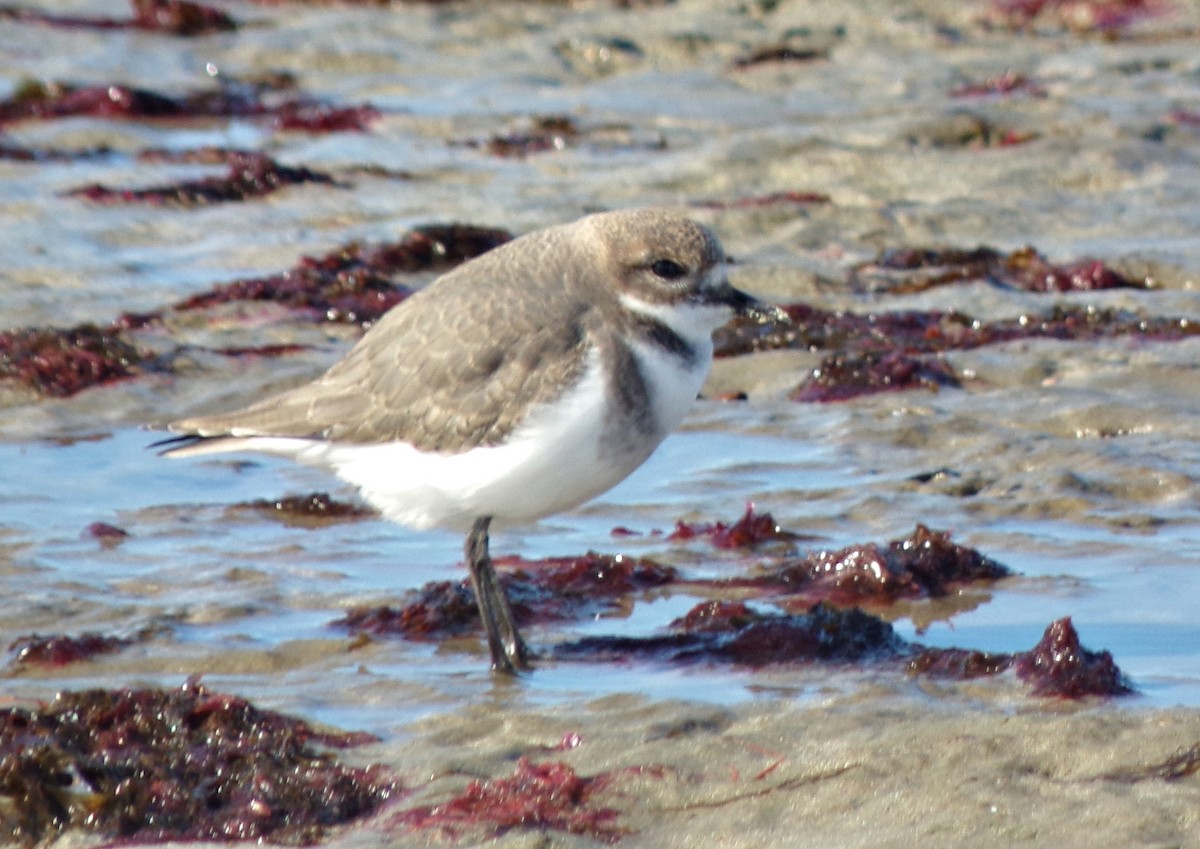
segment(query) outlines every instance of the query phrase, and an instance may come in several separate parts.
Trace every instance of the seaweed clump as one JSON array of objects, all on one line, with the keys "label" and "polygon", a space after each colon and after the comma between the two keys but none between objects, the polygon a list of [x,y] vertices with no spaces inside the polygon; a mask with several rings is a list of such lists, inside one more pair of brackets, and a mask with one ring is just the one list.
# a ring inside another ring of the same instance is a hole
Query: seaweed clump
[{"label": "seaweed clump", "polygon": [[249,510],[280,521],[290,526],[317,528],[344,521],[353,521],[378,515],[372,510],[356,503],[341,501],[324,492],[315,492],[304,495],[284,496],[273,500],[261,499],[232,505],[232,510]]},{"label": "seaweed clump", "polygon": [[92,386],[109,383],[142,373],[149,363],[147,355],[125,340],[118,329],[99,327],[93,324],[82,324],[69,328],[28,328],[0,332],[0,379],[13,380],[41,394],[56,397],[68,397]]},{"label": "seaweed clump", "polygon": [[303,98],[293,98],[277,102],[268,102],[263,95],[273,89],[291,85],[290,79],[248,83],[230,81],[215,89],[195,91],[176,96],[120,84],[77,85],[61,82],[25,81],[12,97],[0,102],[0,126],[28,120],[51,120],[80,115],[117,119],[259,118],[272,122],[277,129],[321,133],[335,131],[365,131],[380,112],[369,105],[335,107]]},{"label": "seaweed clump", "polygon": [[186,0],[130,0],[132,15],[130,19],[97,18],[57,15],[30,8],[18,6],[0,7],[0,18],[21,22],[68,29],[97,29],[101,30],[130,29],[187,37],[237,30],[237,22],[219,9]]},{"label": "seaweed clump", "polygon": [[324,321],[350,323],[368,323],[375,320],[410,294],[412,290],[397,284],[394,279],[396,274],[423,271],[440,271],[483,253],[512,238],[509,232],[498,229],[452,224],[420,226],[399,241],[374,245],[351,243],[321,257],[305,257],[289,271],[267,277],[236,280],[196,294],[175,305],[176,310],[202,309],[230,302],[249,301],[271,301],[293,309],[307,311]]},{"label": "seaweed clump", "polygon": [[568,115],[546,115],[532,117],[510,131],[488,137],[451,140],[450,145],[479,150],[494,157],[523,159],[536,154],[560,151],[584,145],[597,150],[661,150],[667,146],[662,136],[639,138],[629,124],[614,124],[583,128]]},{"label": "seaweed clump", "polygon": [[1005,95],[1024,94],[1039,98],[1048,96],[1045,88],[1037,81],[1022,74],[1010,70],[998,76],[990,77],[980,81],[965,83],[955,87],[950,92],[951,97],[983,97]]},{"label": "seaweed clump", "polygon": [[900,351],[860,351],[834,354],[824,358],[788,396],[791,400],[802,402],[831,402],[848,400],[866,394],[922,388],[933,391],[943,388],[961,388],[961,380],[952,366],[942,357],[934,355],[915,355]]},{"label": "seaweed clump", "polygon": [[1080,33],[1097,32],[1112,35],[1139,21],[1164,14],[1171,7],[1163,0],[992,0],[988,19],[1014,30],[1027,30],[1040,24],[1052,24]]},{"label": "seaweed clump", "polygon": [[556,647],[556,656],[566,659],[608,660],[649,659],[674,663],[724,662],[753,668],[782,663],[879,661],[898,658],[907,646],[887,622],[857,609],[841,610],[820,602],[803,614],[761,613],[742,602],[704,601],[670,624],[670,632],[646,637],[591,636]]},{"label": "seaweed clump", "polygon": [[957,311],[894,311],[871,313],[826,310],[801,303],[782,306],[780,316],[766,319],[736,318],[714,334],[716,356],[729,357],[762,350],[801,349],[830,352],[790,396],[797,401],[840,401],[872,393],[919,386],[928,388],[953,387],[961,381],[939,354],[1030,338],[1082,341],[1131,336],[1162,341],[1182,340],[1200,335],[1200,322],[1184,317],[1147,317],[1125,310],[1084,306],[1056,306],[1041,315],[1029,314],[987,323]]},{"label": "seaweed clump", "polygon": [[117,652],[136,642],[132,639],[88,632],[76,636],[60,635],[44,636],[35,634],[19,637],[9,645],[9,650],[15,652],[11,667],[60,667],[90,659],[99,655]]},{"label": "seaweed clump", "polygon": [[1013,669],[1018,679],[1028,684],[1036,696],[1077,700],[1088,697],[1112,697],[1128,695],[1134,692],[1108,651],[1092,651],[1084,648],[1070,618],[1065,617],[1051,623],[1036,646],[1027,651],[1011,653],[987,653],[973,650],[926,648],[915,654],[907,663],[910,672],[936,678],[967,679],[996,674]]},{"label": "seaweed clump", "polygon": [[615,823],[618,813],[616,809],[594,805],[592,796],[609,782],[611,772],[589,777],[581,776],[563,762],[534,763],[524,757],[519,759],[511,777],[486,780],[472,780],[460,794],[445,802],[401,811],[392,819],[393,823],[415,830],[438,829],[453,838],[468,832],[483,831],[489,839],[498,837],[516,828],[533,828],[565,832],[588,837],[608,843],[616,842],[624,833]]},{"label": "seaweed clump", "polygon": [[169,205],[191,207],[226,202],[238,202],[271,194],[287,186],[309,183],[334,186],[340,185],[328,174],[303,167],[285,166],[260,153],[237,151],[227,151],[223,157],[228,166],[226,175],[138,189],[115,188],[100,184],[91,184],[69,191],[67,196],[78,197],[100,204],[143,203],[159,206]]},{"label": "seaweed clump", "polygon": [[721,549],[751,548],[768,541],[792,541],[798,538],[796,534],[783,530],[775,521],[770,513],[756,513],[752,504],[748,504],[742,517],[731,525],[723,522],[709,523],[689,523],[679,520],[668,537],[669,541],[687,541],[698,537],[705,538],[715,547]]},{"label": "seaweed clump", "polygon": [[[501,568],[501,581],[512,604],[513,613],[520,624],[576,619],[586,614],[600,614],[622,606],[622,600],[633,593],[668,585],[679,579],[676,570],[647,559],[589,553],[578,557],[563,557],[528,560],[518,557],[496,558],[496,565]],[[475,632],[480,626],[474,595],[468,581],[433,581],[411,594],[405,604],[397,608],[386,606],[360,606],[349,609],[344,616],[331,624],[355,634],[403,636],[410,639],[429,640]]]},{"label": "seaweed clump", "polygon": [[1035,695],[1074,699],[1092,695],[1112,696],[1133,693],[1108,651],[1095,652],[1084,648],[1070,618],[1066,617],[1051,623],[1036,646],[1029,651],[1020,653],[1015,657],[1015,670],[1018,677],[1031,685]]},{"label": "seaweed clump", "polygon": [[239,697],[212,692],[193,680],[177,690],[94,690],[60,693],[51,703],[32,709],[13,707],[0,709],[0,838],[29,847],[72,827],[89,831],[106,838],[150,842],[177,840],[254,840],[311,845],[330,828],[370,813],[402,790],[397,780],[381,767],[346,767],[318,747],[344,748],[370,742],[369,734],[318,733],[301,720],[257,708]]},{"label": "seaweed clump", "polygon": [[934,598],[946,595],[951,588],[980,581],[993,581],[1009,576],[1011,570],[974,549],[954,543],[949,533],[936,531],[918,524],[910,536],[880,545],[876,543],[853,545],[833,552],[819,551],[797,560],[788,560],[766,571],[759,582],[765,585],[776,584],[807,593],[816,592],[824,600],[843,605],[862,601],[889,602],[902,598]]},{"label": "seaweed clump", "polygon": [[1028,652],[988,653],[973,650],[928,648],[906,642],[882,619],[856,608],[842,610],[820,601],[802,614],[761,612],[740,601],[705,601],[671,623],[666,633],[637,637],[595,636],[556,646],[554,656],[569,660],[607,661],[652,660],[677,664],[724,663],[751,668],[782,664],[869,662],[886,666],[900,661],[911,674],[959,680],[998,675],[1013,668],[1018,679],[1029,685],[1034,696],[1079,700],[1088,697],[1113,697],[1134,693],[1108,651],[1094,652],[1083,648],[1069,617],[1050,623],[1040,643]]},{"label": "seaweed clump", "polygon": [[1043,293],[1056,293],[1124,288],[1147,288],[1147,282],[1128,278],[1098,259],[1084,258],[1061,264],[1052,263],[1033,248],[1027,246],[1005,254],[992,248],[982,246],[972,249],[909,248],[886,250],[874,260],[855,267],[850,276],[850,284],[858,289],[873,292],[910,293],[950,284],[981,280],[1006,288]]}]

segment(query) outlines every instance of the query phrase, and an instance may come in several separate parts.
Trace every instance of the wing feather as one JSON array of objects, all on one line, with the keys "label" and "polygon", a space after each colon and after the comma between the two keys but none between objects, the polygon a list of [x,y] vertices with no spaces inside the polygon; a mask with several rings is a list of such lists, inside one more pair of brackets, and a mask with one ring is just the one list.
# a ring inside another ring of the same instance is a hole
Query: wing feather
[{"label": "wing feather", "polygon": [[560,242],[535,234],[500,247],[446,275],[388,312],[341,360],[315,381],[275,395],[233,413],[184,419],[170,425],[173,432],[204,437],[278,436],[334,440],[352,443],[407,442],[420,449],[453,453],[502,441],[516,427],[529,407],[555,400],[584,367],[591,329],[599,320],[597,304],[586,296],[584,283],[565,273]]}]

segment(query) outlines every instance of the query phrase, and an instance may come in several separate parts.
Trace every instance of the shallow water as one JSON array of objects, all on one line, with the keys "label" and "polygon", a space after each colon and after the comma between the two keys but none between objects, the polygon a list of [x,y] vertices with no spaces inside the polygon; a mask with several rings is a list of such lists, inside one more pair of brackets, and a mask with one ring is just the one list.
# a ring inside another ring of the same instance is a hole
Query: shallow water
[{"label": "shallow water", "polygon": [[[498,4],[376,7],[229,4],[236,17],[256,24],[237,33],[194,40],[0,25],[0,94],[26,77],[137,84],[173,92],[209,86],[213,76],[292,70],[304,92],[344,105],[369,101],[385,113],[369,134],[274,134],[253,120],[141,123],[82,118],[8,126],[5,143],[68,148],[111,145],[112,155],[69,163],[0,163],[0,325],[61,325],[161,307],[218,282],[277,271],[351,240],[390,240],[417,223],[463,221],[524,231],[605,207],[690,203],[738,259],[734,282],[772,298],[856,309],[955,308],[983,318],[1010,317],[1070,302],[1200,319],[1200,132],[1167,118],[1200,102],[1195,2],[1113,41],[1046,28],[1038,36],[985,29],[976,23],[982,3],[747,4],[700,0],[631,11],[608,5]],[[31,633],[154,631],[150,640],[89,665],[0,673],[0,695],[28,700],[65,688],[152,683],[175,686],[190,674],[279,710],[388,736],[388,756],[404,761],[402,744],[481,706],[604,724],[627,714],[632,727],[674,699],[743,712],[881,700],[881,711],[918,711],[932,688],[899,676],[851,669],[765,672],[549,663],[514,685],[492,681],[476,641],[439,646],[385,640],[358,648],[327,624],[352,603],[395,601],[405,589],[459,574],[460,538],[367,520],[305,530],[227,508],[237,502],[321,490],[352,496],[319,472],[269,460],[166,461],[147,448],[155,426],[187,413],[230,406],[321,370],[354,335],[262,317],[167,324],[175,342],[226,345],[302,340],[316,349],[282,360],[203,360],[181,377],[153,375],[57,401],[0,391],[0,641]],[[981,596],[896,608],[900,634],[931,645],[1010,651],[1031,648],[1051,619],[1072,616],[1086,647],[1110,650],[1140,694],[1119,704],[1137,710],[1200,705],[1200,434],[1200,343],[1122,339],[1091,343],[1019,342],[950,355],[972,378],[965,389],[876,396],[840,405],[796,405],[785,396],[817,358],[800,352],[719,361],[709,390],[747,389],[748,403],[703,402],[641,471],[590,505],[535,526],[496,533],[492,548],[531,557],[599,551],[650,556],[716,576],[745,563],[650,535],[682,518],[732,521],[749,500],[821,548],[898,537],[923,522],[1009,566],[1018,574]],[[1040,296],[976,284],[899,297],[863,296],[842,285],[848,267],[889,247],[982,244],[1008,249],[1029,243],[1056,261],[1091,255],[1154,278],[1158,289]],[[143,147],[187,148],[203,144],[264,148],[283,162],[330,170],[350,187],[295,186],[261,201],[193,209],[90,205],[60,193],[87,182],[140,186],[216,173],[218,168],[137,163],[130,154]],[[503,160],[447,141],[486,138],[531,115],[567,112],[586,130],[621,124],[574,149]],[[646,596],[628,615],[530,633],[534,644],[585,634],[650,633],[687,609],[694,598]],[[950,715],[969,710],[1034,711],[1044,707],[1009,680],[991,687],[935,688]],[[945,129],[964,111],[1037,139],[1013,147],[945,146]],[[1047,95],[952,99],[949,89],[1014,69],[1040,80]],[[735,59],[787,37],[830,50],[825,60],[734,69]],[[832,203],[711,210],[699,205],[786,190],[828,193]],[[131,536],[108,546],[82,533],[92,521],[120,525]],[[363,163],[412,172],[411,180],[361,173]],[[105,2],[76,2],[70,12],[115,15]],[[614,538],[617,525],[645,535]]]}]

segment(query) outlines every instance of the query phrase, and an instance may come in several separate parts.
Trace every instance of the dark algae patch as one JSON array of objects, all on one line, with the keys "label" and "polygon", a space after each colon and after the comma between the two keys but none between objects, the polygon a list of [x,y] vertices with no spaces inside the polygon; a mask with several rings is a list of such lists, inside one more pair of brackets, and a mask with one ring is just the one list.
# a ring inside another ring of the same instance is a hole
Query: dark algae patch
[{"label": "dark algae patch", "polygon": [[[970,548],[953,543],[949,534],[920,526],[908,537],[884,544],[868,543],[797,557],[793,552],[798,535],[780,528],[769,513],[755,513],[751,507],[736,523],[678,523],[669,539],[678,542],[702,540],[716,549],[747,554],[766,541],[786,548],[753,561],[748,573],[720,579],[692,580],[675,568],[648,558],[597,554],[529,560],[517,557],[501,557],[494,560],[521,625],[573,621],[629,609],[636,594],[648,592],[733,593],[790,604],[826,601],[844,607],[867,603],[884,606],[900,599],[936,598],[972,584],[997,580],[1011,573],[1002,565]],[[474,598],[468,581],[434,581],[415,591],[399,607],[363,606],[352,608],[332,625],[354,633],[431,640],[478,631]]]},{"label": "dark algae patch", "polygon": [[666,633],[645,637],[589,637],[555,647],[557,658],[620,661],[638,658],[680,664],[703,663],[732,663],[740,666],[757,667],[783,663],[844,662],[898,658],[905,644],[885,621],[856,609],[840,610],[824,603],[815,605],[805,614],[763,613],[742,602],[703,602],[672,623]]},{"label": "dark algae patch", "polygon": [[1091,695],[1112,696],[1133,693],[1108,651],[1093,652],[1084,648],[1069,617],[1055,621],[1047,628],[1041,640],[1032,650],[1015,656],[1015,671],[1020,679],[1030,684],[1035,695],[1075,699]]},{"label": "dark algae patch", "polygon": [[807,595],[817,593],[821,599],[843,605],[865,602],[888,602],[903,598],[938,598],[968,584],[998,580],[1012,574],[1006,567],[972,548],[953,543],[950,534],[918,525],[910,536],[883,544],[873,543],[857,544],[833,551],[819,551],[766,568],[758,583],[765,588],[773,584]]},{"label": "dark algae patch", "polygon": [[132,17],[123,19],[57,15],[33,8],[16,5],[0,6],[0,19],[66,29],[86,29],[109,30],[130,29],[187,37],[237,30],[237,22],[227,14],[213,7],[184,0],[130,0]]},{"label": "dark algae patch", "polygon": [[1095,33],[1113,35],[1140,21],[1166,13],[1171,6],[1162,0],[991,0],[987,19],[1012,29],[1023,30],[1049,25],[1082,33]]},{"label": "dark algae patch", "polygon": [[63,693],[39,708],[0,708],[0,834],[13,844],[31,847],[69,829],[80,829],[107,839],[158,843],[173,840],[252,840],[295,845],[313,844],[330,828],[370,814],[402,791],[396,778],[381,767],[351,767],[340,764],[326,749],[352,747],[372,740],[367,734],[320,733],[298,719],[258,708],[238,697],[214,692],[192,680],[178,690],[93,690]]},{"label": "dark algae patch", "polygon": [[249,511],[274,519],[291,526],[317,528],[337,523],[375,517],[375,511],[356,503],[338,500],[325,492],[314,492],[303,495],[283,496],[274,500],[262,499],[232,505],[230,509],[236,512]]},{"label": "dark algae patch", "polygon": [[572,117],[564,115],[544,115],[526,119],[510,130],[487,137],[450,140],[452,146],[471,148],[496,157],[522,159],[539,154],[560,151],[583,146],[595,151],[640,150],[665,150],[665,142],[660,136],[640,137],[633,126],[628,124],[607,124],[592,126],[582,126]]},{"label": "dark algae patch", "polygon": [[226,118],[260,119],[281,130],[296,130],[314,133],[366,130],[379,113],[369,105],[338,107],[295,96],[278,96],[277,91],[291,88],[292,80],[285,78],[260,81],[223,80],[219,87],[176,95],[116,83],[80,85],[65,82],[28,80],[21,84],[12,97],[0,102],[0,126],[31,120],[52,120],[81,115],[110,119],[128,120]]},{"label": "dark algae patch", "polygon": [[69,328],[29,328],[0,332],[0,380],[12,380],[43,395],[55,397],[68,397],[89,387],[109,383],[140,374],[148,364],[148,356],[124,338],[122,333],[112,328],[103,328],[93,324],[84,324]]},{"label": "dark algae patch", "polygon": [[953,88],[950,92],[951,97],[967,98],[1016,95],[1021,94],[1036,97],[1047,97],[1047,92],[1040,82],[1023,74],[1009,70],[1002,74],[977,81],[964,83]]},{"label": "dark algae patch", "polygon": [[[171,372],[172,352],[153,354],[134,344],[135,332],[160,323],[171,312],[205,309],[236,302],[269,302],[282,305],[314,320],[365,324],[375,320],[414,291],[396,279],[402,274],[445,271],[512,238],[508,231],[465,224],[435,224],[418,227],[396,242],[375,244],[348,243],[323,256],[302,258],[293,268],[272,276],[236,280],[193,295],[166,310],[143,313],[124,313],[107,326],[88,323],[66,328],[38,327],[0,331],[0,381],[10,381],[47,397],[69,397],[80,391],[152,372]],[[305,346],[284,344],[271,346],[212,349],[216,353],[232,357],[277,356],[303,350]],[[178,187],[161,189],[166,194],[152,202],[165,203],[169,194],[179,203],[201,201]],[[225,155],[209,152],[204,157]]]},{"label": "dark algae patch", "polygon": [[715,547],[721,549],[750,548],[769,541],[791,542],[797,539],[799,535],[783,530],[769,513],[756,513],[752,505],[748,505],[742,517],[731,525],[723,522],[707,523],[690,523],[679,521],[668,537],[669,541],[687,541],[698,537],[706,539]]},{"label": "dark algae patch", "polygon": [[829,195],[818,192],[794,190],[786,190],[760,195],[754,195],[728,199],[716,199],[699,202],[696,205],[702,208],[718,210],[737,209],[755,209],[786,205],[829,204],[831,200]]},{"label": "dark algae patch", "polygon": [[395,275],[423,271],[441,272],[511,239],[511,234],[503,230],[459,224],[419,226],[399,241],[369,245],[350,243],[320,257],[305,257],[288,271],[266,277],[236,280],[196,294],[174,305],[175,310],[203,309],[226,303],[242,301],[269,301],[309,313],[324,321],[362,323],[373,321],[410,294],[412,290],[396,283]]},{"label": "dark algae patch", "polygon": [[1121,696],[1134,693],[1108,652],[1096,652],[1083,648],[1069,618],[1050,623],[1041,642],[1031,650],[1008,654],[962,649],[932,649],[905,642],[886,621],[857,608],[840,609],[822,601],[801,614],[760,611],[741,601],[709,601],[700,603],[662,633],[649,636],[594,636],[555,646],[555,657],[565,660],[624,662],[637,659],[676,664],[726,664],[754,668],[786,664],[871,664],[883,668],[900,664],[911,674],[928,678],[962,680],[998,675],[1012,669],[1034,696],[1072,700]]},{"label": "dark algae patch", "polygon": [[71,190],[66,194],[100,204],[142,203],[161,206],[195,207],[227,202],[237,202],[268,195],[288,186],[310,183],[332,186],[342,186],[331,175],[301,167],[284,166],[264,154],[230,151],[225,158],[228,168],[226,175],[138,189],[115,188],[99,184],[92,184]]},{"label": "dark algae patch", "polygon": [[133,639],[87,632],[76,636],[62,635],[45,636],[36,634],[19,637],[9,645],[9,651],[14,653],[10,665],[14,667],[59,667],[94,658],[99,655],[115,653],[134,643]]},{"label": "dark algae patch", "polygon": [[[781,664],[869,664],[930,678],[963,680],[1012,671],[1036,696],[1072,699],[1132,693],[1108,653],[1083,649],[1069,619],[1052,623],[1041,643],[1030,651],[1007,654],[965,649],[928,648],[904,641],[880,615],[900,601],[917,603],[987,586],[1012,574],[1005,566],[973,548],[955,543],[949,533],[918,525],[908,536],[882,543],[871,542],[797,555],[793,547],[799,536],[780,528],[769,515],[749,508],[737,523],[678,523],[670,539],[677,542],[701,541],[730,560],[736,575],[693,580],[683,571],[646,558],[594,554],[529,561],[518,557],[496,558],[501,581],[512,601],[514,615],[523,627],[627,615],[640,597],[681,594],[709,596],[658,633],[641,636],[594,636],[553,645],[548,653],[558,660],[615,663],[643,660],[679,665],[714,663],[756,668]],[[429,642],[478,634],[481,630],[469,581],[434,581],[410,593],[400,606],[362,606],[349,609],[333,626],[360,637],[394,637]]]},{"label": "dark algae patch", "polygon": [[904,248],[884,251],[872,262],[862,264],[852,270],[849,282],[854,289],[875,293],[905,294],[951,284],[981,280],[1006,288],[1043,293],[1056,293],[1124,288],[1148,288],[1146,281],[1129,278],[1099,260],[1086,258],[1060,264],[1052,263],[1030,246],[1006,253],[985,246],[972,249],[937,248]]},{"label": "dark algae patch", "polygon": [[1026,314],[1007,319],[986,322],[954,310],[857,312],[823,309],[800,303],[782,307],[787,319],[735,319],[715,333],[716,356],[734,356],[762,350],[796,349],[830,352],[791,393],[792,400],[822,402],[847,400],[867,394],[913,388],[935,389],[960,385],[962,380],[941,354],[1020,340],[1043,339],[1082,341],[1128,337],[1157,341],[1176,341],[1200,336],[1200,322],[1184,317],[1148,317],[1126,310],[1088,306],[1058,305],[1041,314]]},{"label": "dark algae patch", "polygon": [[360,636],[396,636],[416,640],[436,640],[481,631],[475,599],[468,582],[433,581],[408,594],[406,603],[398,607],[386,606],[354,606],[330,625]]},{"label": "dark algae patch", "polygon": [[802,402],[831,402],[848,400],[862,395],[893,391],[903,391],[917,388],[935,391],[941,388],[961,388],[962,382],[952,366],[942,357],[935,355],[914,355],[899,351],[864,351],[834,354],[827,357],[788,395],[791,400]]},{"label": "dark algae patch", "polygon": [[1053,621],[1047,628],[1038,644],[1028,651],[1010,653],[989,653],[971,650],[926,648],[915,654],[908,662],[908,671],[922,676],[963,680],[1001,673],[1013,668],[1017,678],[1028,685],[1035,696],[1076,700],[1089,697],[1114,697],[1135,693],[1108,651],[1094,651],[1084,648],[1070,617]]},{"label": "dark algae patch", "polygon": [[[648,559],[590,553],[577,557],[563,557],[529,560],[517,557],[496,558],[501,581],[511,601],[514,615],[521,625],[580,619],[625,608],[633,594],[670,585],[678,579],[677,570]],[[356,634],[403,636],[410,639],[431,640],[477,632],[480,628],[474,596],[467,580],[431,582],[410,594],[402,606],[363,606],[352,608],[332,625]]]},{"label": "dark algae patch", "polygon": [[485,839],[497,837],[515,829],[558,831],[585,836],[607,843],[617,842],[624,833],[617,825],[618,810],[596,804],[593,796],[611,782],[613,772],[588,777],[580,775],[565,762],[536,763],[520,757],[510,777],[471,781],[460,794],[444,802],[400,811],[391,819],[392,825],[414,830],[436,830],[453,839],[468,835],[482,835]]}]

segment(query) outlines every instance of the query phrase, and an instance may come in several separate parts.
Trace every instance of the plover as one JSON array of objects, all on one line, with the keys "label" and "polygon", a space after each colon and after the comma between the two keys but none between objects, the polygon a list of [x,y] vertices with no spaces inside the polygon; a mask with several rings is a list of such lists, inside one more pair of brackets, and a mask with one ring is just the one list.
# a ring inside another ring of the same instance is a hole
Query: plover
[{"label": "plover", "polygon": [[528,667],[530,657],[489,556],[490,523],[521,524],[572,508],[613,487],[638,467],[681,420],[704,382],[712,360],[712,332],[734,315],[766,308],[727,282],[725,254],[713,232],[696,222],[663,210],[642,209],[597,214],[517,238],[447,273],[385,314],[338,363],[317,379],[230,413],[182,419],[168,426],[180,436],[158,444],[174,458],[233,451],[266,452],[326,468],[359,488],[364,499],[388,518],[414,528],[445,527],[466,530],[465,557],[495,670],[509,673]]}]

